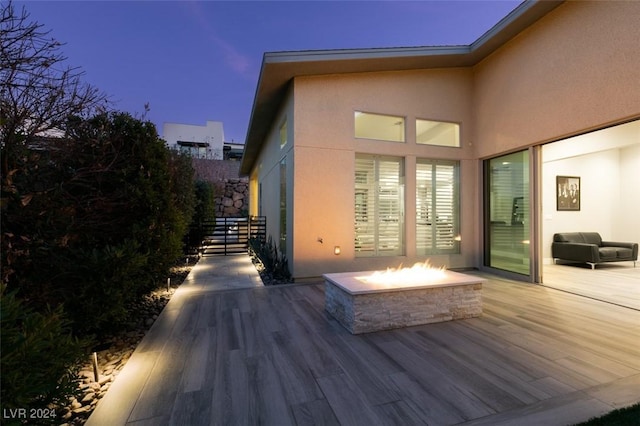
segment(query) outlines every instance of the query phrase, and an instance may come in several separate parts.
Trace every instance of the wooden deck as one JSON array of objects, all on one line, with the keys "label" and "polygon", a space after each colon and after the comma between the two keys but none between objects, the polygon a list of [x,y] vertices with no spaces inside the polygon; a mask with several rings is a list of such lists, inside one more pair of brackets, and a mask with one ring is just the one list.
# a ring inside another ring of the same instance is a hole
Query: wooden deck
[{"label": "wooden deck", "polygon": [[489,281],[483,288],[484,315],[479,318],[352,336],[324,311],[323,284],[224,290],[186,283],[176,293],[89,420],[89,425],[355,425],[568,425],[640,401],[640,312],[541,286],[518,283],[484,275]]}]

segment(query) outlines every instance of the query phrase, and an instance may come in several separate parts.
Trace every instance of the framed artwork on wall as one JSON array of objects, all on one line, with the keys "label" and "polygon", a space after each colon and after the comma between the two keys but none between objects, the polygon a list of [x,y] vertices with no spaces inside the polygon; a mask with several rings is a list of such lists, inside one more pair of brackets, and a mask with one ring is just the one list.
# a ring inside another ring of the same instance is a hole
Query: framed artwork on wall
[{"label": "framed artwork on wall", "polygon": [[557,211],[580,211],[580,177],[570,176],[556,176],[556,189]]}]

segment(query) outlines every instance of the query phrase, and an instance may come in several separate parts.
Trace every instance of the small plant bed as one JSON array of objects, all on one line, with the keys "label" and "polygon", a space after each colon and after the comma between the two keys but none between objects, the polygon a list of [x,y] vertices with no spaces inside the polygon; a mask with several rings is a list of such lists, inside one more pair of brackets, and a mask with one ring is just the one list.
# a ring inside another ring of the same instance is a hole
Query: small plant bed
[{"label": "small plant bed", "polygon": [[288,261],[285,255],[280,251],[269,236],[267,242],[253,238],[249,240],[248,250],[254,264],[265,286],[292,283],[293,281],[288,268]]},{"label": "small plant bed", "polygon": [[79,376],[77,396],[71,399],[68,405],[60,410],[59,415],[60,423],[64,425],[81,425],[85,423],[99,402],[104,396],[113,382],[125,365],[142,339],[158,317],[177,289],[182,283],[199,259],[198,255],[190,255],[183,258],[179,264],[171,268],[169,284],[165,283],[141,298],[128,309],[132,316],[126,326],[119,332],[101,339],[101,343],[92,349],[96,354],[98,370],[98,380],[96,380],[93,362],[93,352],[87,356],[87,362],[79,366]]}]

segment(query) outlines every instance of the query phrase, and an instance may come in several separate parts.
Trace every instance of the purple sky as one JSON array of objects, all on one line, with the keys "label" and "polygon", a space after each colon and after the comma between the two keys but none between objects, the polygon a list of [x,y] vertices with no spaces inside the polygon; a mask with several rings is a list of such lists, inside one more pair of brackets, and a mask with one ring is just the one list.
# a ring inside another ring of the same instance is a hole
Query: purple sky
[{"label": "purple sky", "polygon": [[166,1],[101,2],[91,1],[16,1],[16,7],[25,6],[32,19],[44,25],[55,39],[67,44],[62,48],[70,65],[79,66],[86,72],[85,80],[112,96],[117,109],[140,115],[147,101],[151,107],[147,118],[155,123],[161,135],[163,122],[204,125],[207,120],[223,121],[226,141],[244,142],[262,59],[264,52],[283,51],[470,44],[516,7],[521,1],[332,1],[188,2]]}]

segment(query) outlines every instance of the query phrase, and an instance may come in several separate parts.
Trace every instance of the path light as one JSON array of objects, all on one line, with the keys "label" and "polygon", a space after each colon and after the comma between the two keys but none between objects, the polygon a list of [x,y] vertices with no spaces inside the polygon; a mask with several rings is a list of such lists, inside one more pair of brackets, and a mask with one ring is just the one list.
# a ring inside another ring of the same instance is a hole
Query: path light
[{"label": "path light", "polygon": [[95,382],[99,382],[100,373],[98,365],[97,352],[99,352],[108,349],[111,345],[111,343],[103,343],[95,346],[91,349],[92,354],[91,355],[93,368],[94,378]]},{"label": "path light", "polygon": [[99,382],[99,374],[100,376],[98,365],[97,356],[97,352],[94,351],[92,354],[92,360],[93,366],[94,378],[95,382]]},{"label": "path light", "polygon": [[171,279],[169,276],[167,279],[167,292],[170,292],[170,287]]}]

